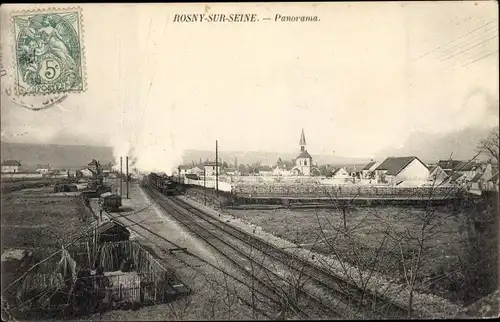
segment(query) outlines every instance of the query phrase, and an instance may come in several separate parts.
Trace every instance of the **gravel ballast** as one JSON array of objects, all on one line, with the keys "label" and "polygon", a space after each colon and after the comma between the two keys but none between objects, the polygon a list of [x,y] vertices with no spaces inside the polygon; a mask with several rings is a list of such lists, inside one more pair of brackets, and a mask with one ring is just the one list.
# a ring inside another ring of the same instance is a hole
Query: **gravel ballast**
[{"label": "gravel ballast", "polygon": [[[300,248],[295,244],[266,232],[263,228],[247,222],[239,218],[225,213],[218,207],[209,207],[202,204],[191,197],[179,196],[178,198],[220,220],[248,233],[253,234],[272,245],[309,261],[320,267],[325,268],[341,277],[354,282],[359,285],[371,272],[363,272],[346,262],[341,262],[334,258],[320,254],[312,252],[306,249]],[[449,318],[460,314],[462,307],[436,295],[419,293],[413,292],[413,310],[416,315],[428,318]],[[409,300],[410,291],[405,285],[399,284],[393,281],[388,277],[373,271],[366,288],[372,291],[385,294],[386,298],[392,299],[393,302],[406,307]]]}]

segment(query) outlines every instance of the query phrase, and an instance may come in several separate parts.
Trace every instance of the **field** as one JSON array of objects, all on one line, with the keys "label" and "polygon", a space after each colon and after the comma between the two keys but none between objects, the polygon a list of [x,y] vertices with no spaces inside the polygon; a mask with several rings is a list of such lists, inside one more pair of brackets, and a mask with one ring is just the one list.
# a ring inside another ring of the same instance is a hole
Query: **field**
[{"label": "field", "polygon": [[[229,213],[261,227],[277,236],[293,242],[306,248],[310,248],[317,252],[334,256],[363,269],[375,268],[375,270],[388,276],[400,283],[404,283],[404,262],[409,267],[419,247],[413,242],[398,242],[397,238],[409,234],[413,236],[418,235],[422,223],[420,219],[429,211],[421,208],[385,207],[356,207],[346,211],[346,229],[344,227],[342,211],[327,209],[313,209],[291,210],[282,209],[270,210],[241,210],[227,209]],[[424,285],[421,291],[442,296],[459,303],[464,295],[454,291],[461,280],[459,265],[459,256],[463,254],[462,247],[465,236],[460,227],[460,214],[451,216],[445,208],[435,210],[434,214],[440,230],[426,241],[420,276]]]},{"label": "field", "polygon": [[[1,224],[2,243],[1,247],[2,253],[9,250],[22,250],[31,251],[33,255],[31,262],[25,264],[32,265],[61,249],[61,241],[71,240],[85,229],[86,224],[83,220],[85,212],[83,206],[75,197],[65,196],[52,196],[53,187],[27,189],[10,193],[2,193],[1,202],[2,209]],[[20,266],[14,261],[9,261],[2,264],[3,288],[21,275],[21,271],[28,267]],[[39,268],[41,272],[53,269],[56,262],[60,260],[61,256],[56,255],[44,262]]]}]

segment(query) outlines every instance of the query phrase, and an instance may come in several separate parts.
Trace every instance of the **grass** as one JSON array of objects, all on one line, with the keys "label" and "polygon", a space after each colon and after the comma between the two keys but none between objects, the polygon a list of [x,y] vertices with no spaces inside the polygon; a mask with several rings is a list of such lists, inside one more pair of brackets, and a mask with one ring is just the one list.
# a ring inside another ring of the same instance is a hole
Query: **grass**
[{"label": "grass", "polygon": [[[231,214],[261,227],[265,230],[285,239],[305,246],[323,254],[333,254],[333,248],[342,259],[356,266],[366,267],[371,264],[374,257],[382,258],[376,270],[402,282],[404,277],[399,249],[396,243],[388,241],[377,256],[375,254],[385,235],[383,222],[388,223],[395,231],[402,232],[407,230],[412,234],[417,234],[420,226],[419,216],[425,215],[425,210],[421,208],[401,207],[357,207],[350,209],[346,219],[348,227],[357,227],[353,232],[353,237],[346,238],[335,234],[337,227],[342,226],[342,217],[338,211],[323,209],[312,209],[290,210],[285,209],[267,210],[226,210]],[[442,224],[444,232],[436,235],[429,242],[430,247],[426,250],[422,275],[428,278],[457,270],[457,257],[461,251],[461,239],[465,237],[460,231],[460,220],[458,216],[446,219]],[[422,290],[443,296],[453,301],[458,301],[447,288],[450,282],[448,278],[442,278],[439,282],[430,284]],[[436,210],[435,214],[438,219],[443,219],[450,214],[444,207]],[[413,250],[411,245],[406,245],[402,252],[407,258]],[[326,242],[315,242],[321,230],[320,240],[329,240],[330,245]]]}]

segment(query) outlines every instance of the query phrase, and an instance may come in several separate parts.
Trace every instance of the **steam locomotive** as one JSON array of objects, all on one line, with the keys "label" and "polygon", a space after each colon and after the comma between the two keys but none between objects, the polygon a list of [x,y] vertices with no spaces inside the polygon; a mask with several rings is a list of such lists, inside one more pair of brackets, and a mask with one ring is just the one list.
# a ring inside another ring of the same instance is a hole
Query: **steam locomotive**
[{"label": "steam locomotive", "polygon": [[182,185],[177,178],[173,176],[163,175],[159,175],[155,173],[150,173],[148,177],[149,183],[155,188],[159,191],[166,195],[177,195],[183,193]]}]

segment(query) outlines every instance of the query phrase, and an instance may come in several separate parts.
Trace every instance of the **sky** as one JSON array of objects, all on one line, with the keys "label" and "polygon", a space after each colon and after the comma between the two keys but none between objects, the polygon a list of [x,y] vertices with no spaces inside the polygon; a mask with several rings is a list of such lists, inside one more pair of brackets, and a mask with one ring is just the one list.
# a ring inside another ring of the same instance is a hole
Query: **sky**
[{"label": "sky", "polygon": [[[341,156],[368,157],[390,147],[401,147],[410,136],[417,131],[441,134],[464,128],[498,123],[498,14],[496,2],[475,2],[374,3],[264,4],[81,4],[87,90],[81,93],[71,93],[63,102],[46,110],[32,111],[15,104],[2,92],[1,126],[2,140],[12,142],[89,144],[113,146],[116,156],[136,153],[141,167],[151,169],[176,163],[185,149],[212,149],[217,139],[221,150],[297,151],[301,128],[305,131],[309,151],[320,154],[334,153]],[[253,13],[273,20],[251,23],[173,23],[174,15],[183,13]],[[2,89],[12,85],[12,31],[7,14],[24,6],[3,5],[1,9],[2,21],[2,66],[9,74],[2,79]],[[317,16],[318,22],[274,22],[275,14]]]}]

